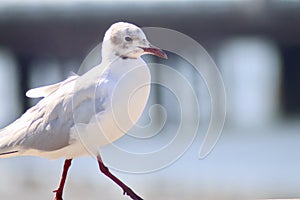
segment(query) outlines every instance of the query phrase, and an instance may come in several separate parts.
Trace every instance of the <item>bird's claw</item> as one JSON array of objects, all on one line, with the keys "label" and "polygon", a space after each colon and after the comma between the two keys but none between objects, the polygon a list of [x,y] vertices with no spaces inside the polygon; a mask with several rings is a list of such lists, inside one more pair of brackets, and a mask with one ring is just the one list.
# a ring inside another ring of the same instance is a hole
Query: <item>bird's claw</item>
[{"label": "bird's claw", "polygon": [[128,187],[124,189],[123,190],[123,195],[127,195],[133,199],[131,200],[144,200],[136,194],[129,188]]},{"label": "bird's claw", "polygon": [[62,195],[63,194],[60,194],[58,189],[56,190],[54,190],[53,193],[55,193],[55,197],[54,200],[63,200]]}]

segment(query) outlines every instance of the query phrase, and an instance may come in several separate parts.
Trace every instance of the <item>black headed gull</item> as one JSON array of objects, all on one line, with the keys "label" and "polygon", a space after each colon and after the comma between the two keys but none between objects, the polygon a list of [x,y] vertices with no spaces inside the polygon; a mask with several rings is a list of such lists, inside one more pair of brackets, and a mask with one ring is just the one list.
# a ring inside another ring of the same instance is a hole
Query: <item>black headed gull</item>
[{"label": "black headed gull", "polygon": [[16,156],[38,156],[53,159],[62,157],[66,158],[60,183],[58,189],[54,191],[56,200],[62,200],[62,195],[67,173],[73,158],[88,155],[94,155],[97,159],[100,170],[122,188],[124,193],[136,200],[142,199],[110,172],[101,159],[99,147],[103,146],[116,140],[124,135],[137,121],[144,109],[150,92],[150,75],[148,67],[140,56],[144,54],[152,54],[166,59],[167,55],[160,49],[150,44],[142,30],[133,24],[123,22],[119,22],[112,25],[105,34],[102,46],[102,63],[80,76],[74,75],[59,83],[30,90],[25,94],[30,98],[44,97],[36,105],[29,109],[17,120],[0,131],[0,158]]}]

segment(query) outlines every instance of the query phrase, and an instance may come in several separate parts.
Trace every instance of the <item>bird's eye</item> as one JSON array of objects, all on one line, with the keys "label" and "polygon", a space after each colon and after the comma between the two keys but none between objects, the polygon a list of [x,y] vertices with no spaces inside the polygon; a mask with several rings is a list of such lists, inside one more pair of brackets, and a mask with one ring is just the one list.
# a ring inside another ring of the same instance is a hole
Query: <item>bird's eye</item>
[{"label": "bird's eye", "polygon": [[125,40],[128,42],[132,41],[132,38],[128,36],[127,37],[126,35]]}]

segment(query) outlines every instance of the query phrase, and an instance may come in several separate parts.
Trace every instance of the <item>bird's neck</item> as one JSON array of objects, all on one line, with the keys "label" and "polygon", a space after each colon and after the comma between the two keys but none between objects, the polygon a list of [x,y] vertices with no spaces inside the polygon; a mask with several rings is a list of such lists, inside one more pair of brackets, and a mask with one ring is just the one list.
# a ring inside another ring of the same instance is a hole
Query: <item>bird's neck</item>
[{"label": "bird's neck", "polygon": [[129,58],[125,59],[118,57],[119,58],[110,63],[108,70],[112,76],[116,77],[120,77],[137,70],[142,68],[146,68],[146,71],[150,71],[149,70],[147,65],[142,58],[134,59]]},{"label": "bird's neck", "polygon": [[117,59],[119,58],[119,57],[115,51],[113,47],[108,40],[104,40],[102,44],[102,53],[101,51],[102,58],[102,62],[104,62],[108,64],[113,62]]}]

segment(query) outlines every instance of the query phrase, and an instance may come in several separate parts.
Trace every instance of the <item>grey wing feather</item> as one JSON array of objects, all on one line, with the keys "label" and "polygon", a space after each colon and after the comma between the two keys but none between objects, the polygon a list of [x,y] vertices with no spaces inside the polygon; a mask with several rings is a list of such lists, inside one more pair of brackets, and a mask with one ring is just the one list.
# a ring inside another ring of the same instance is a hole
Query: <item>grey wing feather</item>
[{"label": "grey wing feather", "polygon": [[[27,110],[19,119],[0,131],[0,153],[14,152],[20,150],[34,149],[44,151],[54,151],[69,145],[70,139],[70,130],[74,123],[87,123],[94,113],[95,105],[95,101],[102,102],[101,100],[95,99],[95,88],[99,81],[100,80],[95,77],[102,73],[103,68],[93,69],[86,73],[88,75],[70,77],[64,81],[56,84],[31,90],[28,96],[44,96],[44,98],[38,102],[38,104]],[[39,91],[43,95],[37,95]]]},{"label": "grey wing feather", "polygon": [[64,81],[54,84],[46,86],[35,88],[30,90],[26,92],[26,96],[32,98],[34,98],[45,97],[49,95],[61,87],[70,82],[73,81],[78,78],[78,75],[75,74],[71,76]]},{"label": "grey wing feather", "polygon": [[[54,91],[49,94],[36,105],[29,109],[17,120],[5,128],[0,131],[0,151],[7,150],[15,150],[14,148],[20,150],[35,149],[43,151],[53,151],[68,145],[69,137],[69,130],[72,123],[72,114],[67,113],[71,111],[69,108],[71,104],[70,94],[71,90],[64,90],[65,94],[62,93],[58,88],[67,88],[69,84],[64,87],[59,87]],[[64,110],[66,116],[61,117]]]}]

